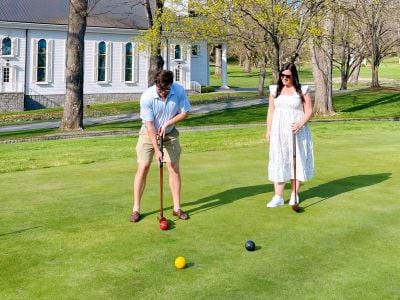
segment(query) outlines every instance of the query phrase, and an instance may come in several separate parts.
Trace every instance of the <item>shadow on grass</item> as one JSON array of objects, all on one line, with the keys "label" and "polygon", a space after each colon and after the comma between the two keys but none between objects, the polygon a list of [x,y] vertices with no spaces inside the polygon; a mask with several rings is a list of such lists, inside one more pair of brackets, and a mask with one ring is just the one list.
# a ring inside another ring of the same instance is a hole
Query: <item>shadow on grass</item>
[{"label": "shadow on grass", "polygon": [[18,233],[23,233],[23,232],[35,229],[42,227],[44,226],[34,226],[36,227],[32,227],[18,230],[10,232],[4,233],[0,233],[0,237],[11,235],[20,234]]},{"label": "shadow on grass", "polygon": [[[186,211],[191,215],[189,216],[211,209],[240,200],[244,198],[254,196],[259,194],[266,193],[273,191],[273,184],[264,184],[262,185],[248,186],[235,188],[211,195],[194,201],[183,204],[182,207],[186,206],[201,205],[197,207]],[[151,211],[146,213],[141,214],[142,218],[153,214],[158,211]],[[166,210],[172,209],[172,206],[169,206],[163,209]]]},{"label": "shadow on grass", "polygon": [[343,112],[353,112],[361,110],[370,108],[378,105],[387,104],[393,103],[400,102],[400,98],[399,94],[393,94],[395,95],[385,96],[387,97],[382,97],[373,101],[368,101],[370,102],[366,103],[346,109],[343,110]]},{"label": "shadow on grass", "polygon": [[307,199],[315,197],[319,197],[323,199],[306,206],[304,205],[307,200],[301,203],[303,209],[310,207],[335,196],[341,194],[355,190],[359,188],[370,186],[374,185],[389,179],[392,173],[377,173],[379,174],[359,175],[351,176],[331,181],[309,189],[299,194],[301,195],[300,199]]},{"label": "shadow on grass", "polygon": [[205,197],[189,203],[185,203],[185,206],[201,205],[197,207],[187,211],[192,215],[227,204],[231,203],[235,201],[240,200],[244,198],[253,196],[264,193],[270,192],[274,189],[272,184],[264,184],[262,185],[248,186],[235,188],[231,189],[218,193]]}]

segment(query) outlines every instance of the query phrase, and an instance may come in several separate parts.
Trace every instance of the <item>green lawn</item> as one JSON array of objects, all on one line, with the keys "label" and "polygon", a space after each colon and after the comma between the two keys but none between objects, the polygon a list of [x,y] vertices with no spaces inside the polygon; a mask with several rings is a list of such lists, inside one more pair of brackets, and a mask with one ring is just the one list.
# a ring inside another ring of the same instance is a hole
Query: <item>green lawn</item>
[{"label": "green lawn", "polygon": [[[268,147],[264,140],[265,128],[261,126],[253,128],[200,131],[181,131],[182,148],[183,206],[191,215],[190,221],[177,220],[171,216],[169,188],[165,192],[165,214],[173,224],[169,231],[160,231],[157,219],[159,205],[158,168],[153,164],[142,204],[143,220],[135,225],[128,222],[132,201],[132,181],[135,168],[134,137],[110,137],[9,144],[0,146],[0,299],[251,299],[397,299],[400,295],[400,245],[398,216],[400,208],[398,145],[400,138],[400,122],[347,122],[311,123],[314,138],[316,177],[305,184],[300,191],[302,213],[296,214],[287,206],[275,209],[265,209],[265,204],[273,196],[273,186],[266,179]],[[175,270],[174,259],[180,255],[186,256],[188,267],[182,270]],[[253,239],[258,247],[255,252],[246,252],[244,242]]]}]

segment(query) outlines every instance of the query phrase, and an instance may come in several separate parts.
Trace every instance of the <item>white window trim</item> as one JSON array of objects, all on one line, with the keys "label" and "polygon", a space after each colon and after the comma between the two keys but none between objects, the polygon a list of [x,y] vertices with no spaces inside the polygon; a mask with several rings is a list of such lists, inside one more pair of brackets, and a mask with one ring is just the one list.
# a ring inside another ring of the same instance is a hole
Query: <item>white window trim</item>
[{"label": "white window trim", "polygon": [[3,41],[3,39],[8,37],[9,38],[11,39],[11,54],[7,55],[3,55],[1,50],[0,53],[0,57],[7,58],[13,58],[17,56],[18,56],[19,44],[19,39],[17,38],[13,38],[6,36],[2,36],[4,37],[0,37],[0,50],[2,49]]},{"label": "white window trim", "polygon": [[[171,44],[171,60],[178,62],[182,62],[186,60],[186,50],[187,50],[185,46],[181,44]],[[179,58],[175,58],[175,48],[176,46],[180,46],[181,50],[181,57]]]},{"label": "white window trim", "polygon": [[[138,82],[138,55],[137,46],[136,44],[132,42],[123,42],[122,44],[121,59],[121,82],[127,83],[129,84],[133,84]],[[130,81],[125,80],[126,68],[125,70],[126,56],[126,45],[129,43],[133,44],[132,45],[132,80]]]},{"label": "white window trim", "polygon": [[[112,43],[110,42],[103,41],[97,42],[96,40],[94,50],[94,81],[98,84],[108,84],[112,82]],[[106,45],[106,55],[105,76],[105,80],[103,81],[99,81],[98,78],[98,62],[99,54],[98,47],[101,42],[104,42]]]},{"label": "white window trim", "polygon": [[37,81],[38,55],[37,49],[38,45],[38,42],[43,39],[33,39],[32,64],[32,82],[38,85],[45,85],[51,83],[53,79],[53,60],[54,44],[54,40],[50,40],[44,39],[46,42],[46,76],[45,81]]}]

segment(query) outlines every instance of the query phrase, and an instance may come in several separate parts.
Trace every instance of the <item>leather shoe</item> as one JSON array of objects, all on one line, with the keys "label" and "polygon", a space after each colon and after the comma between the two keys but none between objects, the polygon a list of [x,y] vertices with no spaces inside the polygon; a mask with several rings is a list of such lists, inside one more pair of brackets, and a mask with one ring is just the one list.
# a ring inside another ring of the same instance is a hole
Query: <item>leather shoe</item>
[{"label": "leather shoe", "polygon": [[130,218],[130,222],[135,223],[139,221],[140,219],[140,213],[138,211],[135,211],[131,214]]},{"label": "leather shoe", "polygon": [[177,216],[178,218],[182,220],[186,220],[190,218],[189,217],[188,213],[187,213],[180,209],[176,210],[178,211],[173,211],[173,216]]}]

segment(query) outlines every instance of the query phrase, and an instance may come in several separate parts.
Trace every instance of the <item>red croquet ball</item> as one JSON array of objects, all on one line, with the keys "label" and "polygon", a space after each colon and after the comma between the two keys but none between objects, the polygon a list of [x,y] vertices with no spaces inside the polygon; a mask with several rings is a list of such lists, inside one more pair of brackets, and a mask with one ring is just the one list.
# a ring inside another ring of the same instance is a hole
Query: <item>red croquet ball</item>
[{"label": "red croquet ball", "polygon": [[160,222],[160,229],[163,230],[168,230],[168,221],[166,220],[164,220]]}]

